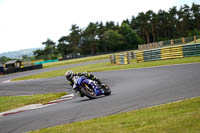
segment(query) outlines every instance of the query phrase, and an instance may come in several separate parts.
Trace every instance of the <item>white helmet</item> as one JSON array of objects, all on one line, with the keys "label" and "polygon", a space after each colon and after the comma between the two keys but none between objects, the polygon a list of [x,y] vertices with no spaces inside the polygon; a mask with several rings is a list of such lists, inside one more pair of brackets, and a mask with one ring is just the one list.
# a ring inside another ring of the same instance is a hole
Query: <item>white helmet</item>
[{"label": "white helmet", "polygon": [[70,70],[69,70],[65,73],[65,77],[69,80],[73,80],[72,79],[74,75],[74,73]]}]

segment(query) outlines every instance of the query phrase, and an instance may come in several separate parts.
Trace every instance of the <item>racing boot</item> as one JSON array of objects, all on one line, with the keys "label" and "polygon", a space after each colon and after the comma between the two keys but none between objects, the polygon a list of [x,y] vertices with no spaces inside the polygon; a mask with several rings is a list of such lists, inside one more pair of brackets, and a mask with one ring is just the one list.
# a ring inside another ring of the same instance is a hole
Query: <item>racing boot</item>
[{"label": "racing boot", "polygon": [[106,88],[106,86],[103,82],[101,85],[102,88]]},{"label": "racing boot", "polygon": [[98,80],[100,79],[96,79],[97,83],[99,84],[101,88],[105,88],[106,86],[103,82],[103,81]]}]

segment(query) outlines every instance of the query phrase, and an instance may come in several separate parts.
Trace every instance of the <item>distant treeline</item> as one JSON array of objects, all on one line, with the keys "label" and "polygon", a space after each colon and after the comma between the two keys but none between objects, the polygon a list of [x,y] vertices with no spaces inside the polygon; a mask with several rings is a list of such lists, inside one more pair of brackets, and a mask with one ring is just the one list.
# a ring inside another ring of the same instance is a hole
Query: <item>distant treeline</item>
[{"label": "distant treeline", "polygon": [[76,56],[77,54],[84,55],[93,55],[112,52],[127,50],[132,49],[137,49],[139,44],[143,44],[147,43],[160,41],[196,35],[200,35],[200,5],[193,3],[191,7],[187,5],[181,6],[178,10],[177,7],[171,7],[168,11],[160,10],[156,13],[151,10],[144,13],[143,11],[136,16],[132,16],[132,20],[126,19],[120,24],[110,21],[105,23],[99,22],[94,23],[90,22],[86,28],[81,28],[75,24],[71,27],[69,35],[63,36],[56,42],[50,39],[42,43],[46,47],[42,50],[38,50],[34,51],[35,59],[54,59],[60,56],[66,58],[67,55],[71,55]]}]

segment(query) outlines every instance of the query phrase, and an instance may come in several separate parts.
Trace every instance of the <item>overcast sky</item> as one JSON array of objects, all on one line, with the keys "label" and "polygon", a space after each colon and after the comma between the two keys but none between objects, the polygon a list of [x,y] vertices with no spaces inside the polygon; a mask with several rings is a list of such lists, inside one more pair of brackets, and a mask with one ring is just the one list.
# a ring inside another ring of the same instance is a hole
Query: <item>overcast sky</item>
[{"label": "overcast sky", "polygon": [[161,9],[168,11],[169,7],[170,8],[176,5],[179,10],[180,5],[188,4],[190,7],[193,2],[200,4],[200,0],[0,0],[0,53],[5,52],[18,50],[30,48],[35,48],[42,47],[42,42],[46,41],[48,37],[49,38],[56,42],[62,36],[69,34],[69,30],[73,24],[77,24],[81,28],[85,27],[91,22],[103,22],[110,21],[119,22],[119,24],[124,20],[128,18],[130,20],[134,14],[135,17],[140,12],[145,12],[148,10],[152,10],[157,13],[158,10]]}]

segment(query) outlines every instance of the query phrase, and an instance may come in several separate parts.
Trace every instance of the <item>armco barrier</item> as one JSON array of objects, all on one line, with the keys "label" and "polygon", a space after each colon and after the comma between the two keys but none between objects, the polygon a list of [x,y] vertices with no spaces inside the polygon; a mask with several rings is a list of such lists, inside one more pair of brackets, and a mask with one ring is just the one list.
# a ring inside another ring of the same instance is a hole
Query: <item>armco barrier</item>
[{"label": "armco barrier", "polygon": [[160,48],[149,50],[145,50],[136,52],[136,58],[137,62],[151,61],[158,60],[170,59],[179,58],[187,57],[192,56],[200,56],[200,44],[189,44],[185,45],[173,46]]},{"label": "armco barrier", "polygon": [[179,58],[183,58],[183,55],[182,46],[171,46],[173,47],[169,47],[161,48],[161,59],[168,59]]},{"label": "armco barrier", "polygon": [[131,52],[128,52],[126,53],[129,59],[134,59],[135,58],[135,54],[132,50]]},{"label": "armco barrier", "polygon": [[111,64],[116,64],[116,62],[115,55],[110,55],[110,60]]},{"label": "armco barrier", "polygon": [[0,74],[1,76],[4,72],[4,70],[3,66],[0,65]]},{"label": "armco barrier", "polygon": [[136,52],[136,58],[137,62],[143,62],[144,61],[144,57],[143,53],[145,53],[143,51],[140,51]]},{"label": "armco barrier", "polygon": [[37,64],[39,65],[26,66],[22,68],[21,67],[21,71],[26,71],[38,69],[42,69],[43,67],[43,65],[41,64]]},{"label": "armco barrier", "polygon": [[183,47],[182,50],[183,48],[183,53],[184,57],[196,56],[200,56],[200,44],[194,44],[192,45],[187,45],[183,46]]},{"label": "armco barrier", "polygon": [[130,64],[130,60],[128,54],[119,54],[117,55],[110,55],[110,60],[111,64]]},{"label": "armco barrier", "polygon": [[26,71],[38,69],[42,69],[43,67],[43,65],[41,64],[36,65],[26,66],[24,68],[23,66],[20,68],[5,68],[5,69],[3,74],[6,74],[18,72]]}]

